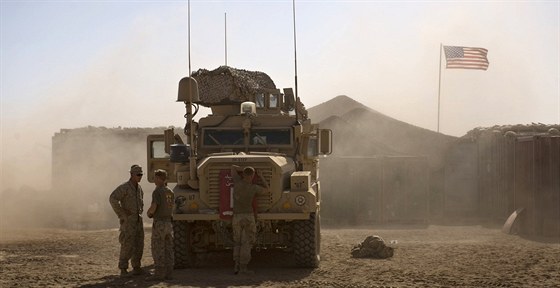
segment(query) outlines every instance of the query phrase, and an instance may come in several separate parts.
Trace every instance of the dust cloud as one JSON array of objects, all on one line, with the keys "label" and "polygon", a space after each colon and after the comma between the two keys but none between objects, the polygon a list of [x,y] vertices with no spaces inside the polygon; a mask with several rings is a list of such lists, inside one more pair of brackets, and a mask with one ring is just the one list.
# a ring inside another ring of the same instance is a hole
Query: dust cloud
[{"label": "dust cloud", "polygon": [[[78,229],[89,228],[106,228],[116,225],[114,214],[108,202],[109,195],[118,185],[128,180],[129,168],[132,164],[138,164],[146,168],[146,135],[160,133],[164,127],[147,129],[139,128],[105,128],[85,127],[85,128],[61,130],[52,137],[52,159],[45,157],[42,161],[51,160],[52,163],[44,163],[42,168],[37,161],[30,167],[46,174],[52,169],[52,179],[50,187],[40,187],[29,185],[22,185],[18,187],[2,188],[3,207],[0,213],[2,228],[41,227],[70,228]],[[153,185],[142,179],[141,185],[144,191],[144,203],[149,203]],[[33,171],[26,174],[33,181]],[[40,183],[31,181],[30,185]]]},{"label": "dust cloud", "polygon": [[333,130],[333,154],[322,160],[320,176],[323,197],[322,219],[328,224],[362,224],[368,222],[426,222],[430,216],[441,211],[443,196],[443,167],[446,153],[457,138],[434,132],[394,119],[367,107],[347,96],[339,96],[309,109],[310,118],[319,123],[321,128],[327,128]]},{"label": "dust cloud", "polygon": [[[34,96],[35,102],[11,100],[2,96],[0,196],[2,200],[0,215],[0,228],[11,227],[66,227],[78,225],[80,217],[90,217],[95,214],[108,214],[108,197],[115,187],[128,179],[130,164],[146,165],[145,133],[132,137],[122,127],[153,127],[184,126],[184,105],[175,103],[178,81],[185,73],[164,67],[161,63],[171,63],[172,59],[157,59],[150,50],[158,48],[145,44],[154,40],[152,33],[138,31],[106,51],[99,51],[99,55],[88,55],[84,59],[86,70],[73,72],[69,69],[62,74],[52,75],[52,80],[47,86],[30,88]],[[114,128],[121,131],[112,136],[102,132],[103,128],[82,131],[84,135],[72,138],[64,147],[64,151],[54,151],[53,136],[65,129],[74,129],[89,126]],[[152,187],[145,179],[140,183],[144,187],[145,199],[151,195]],[[70,167],[55,167],[53,154],[68,163]],[[27,95],[10,95],[24,100]],[[162,133],[163,128],[157,131],[150,133]]]},{"label": "dust cloud", "polygon": [[[64,129],[75,123],[89,121],[82,116],[67,120],[55,117],[75,110],[66,102],[79,101],[70,97],[64,101],[57,99],[62,106],[44,106],[42,112],[32,113],[43,117],[29,118],[24,129],[15,129],[3,134],[3,149],[13,153],[4,153],[2,183],[3,208],[1,213],[2,227],[45,227],[102,228],[116,225],[116,221],[107,198],[115,187],[129,178],[128,170],[131,164],[139,164],[146,168],[146,135],[162,133],[164,128],[110,128],[87,126],[80,128]],[[397,221],[427,218],[430,196],[429,191],[438,190],[440,178],[438,170],[442,165],[443,153],[455,138],[417,127],[391,118],[375,111],[345,96],[341,96],[309,109],[311,119],[323,128],[331,128],[334,133],[334,155],[322,160],[321,169],[324,203],[323,219],[327,222],[355,223],[357,219],[376,221],[388,217]],[[107,115],[103,120],[114,122],[128,122],[129,113],[123,113],[123,121],[104,111],[100,105],[92,111],[82,107],[87,115]],[[97,100],[109,102],[114,107],[127,111],[128,101],[125,96],[109,101],[109,96],[97,95]],[[144,202],[148,204],[153,186],[144,178],[141,183],[145,194]],[[350,197],[342,191],[362,191]],[[15,131],[36,131],[24,135]],[[358,203],[362,203],[368,207],[356,209]],[[97,118],[91,118],[92,123],[101,123]],[[350,185],[340,179],[351,179]],[[381,203],[382,207],[376,207],[371,203]],[[385,195],[396,195],[392,200]],[[357,213],[341,213],[341,211],[352,211]],[[398,203],[408,203],[406,207]],[[338,207],[328,206],[335,203]]]},{"label": "dust cloud", "polygon": [[[109,128],[88,126],[74,129],[62,129],[52,135],[52,146],[34,151],[30,146],[24,149],[30,153],[19,158],[15,154],[10,162],[3,160],[3,170],[7,167],[10,172],[23,171],[22,175],[16,175],[11,178],[11,186],[2,186],[2,208],[0,212],[2,228],[31,227],[81,228],[106,228],[116,224],[113,212],[108,202],[109,195],[119,185],[129,179],[129,169],[132,164],[140,164],[146,171],[146,137],[150,134],[160,134],[166,127],[152,128]],[[144,203],[149,203],[153,185],[144,178],[141,183],[144,191]],[[18,180],[28,180],[28,184],[17,185]],[[20,160],[38,157],[34,161]],[[39,152],[53,149],[45,153]],[[4,178],[12,175],[3,175]]]}]

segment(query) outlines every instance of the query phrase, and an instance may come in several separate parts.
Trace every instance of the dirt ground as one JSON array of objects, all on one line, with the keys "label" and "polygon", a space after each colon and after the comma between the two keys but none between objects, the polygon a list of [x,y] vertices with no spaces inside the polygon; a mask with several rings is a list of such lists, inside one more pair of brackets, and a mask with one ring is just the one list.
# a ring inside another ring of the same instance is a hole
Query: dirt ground
[{"label": "dirt ground", "polygon": [[[233,275],[231,253],[217,253],[207,256],[199,267],[194,269],[175,270],[175,280],[158,283],[144,281],[145,276],[118,278],[117,260],[118,252],[117,230],[82,231],[60,230],[3,230],[0,234],[0,287],[560,287],[560,244],[556,241],[531,241],[518,236],[504,234],[498,228],[489,228],[478,226],[429,226],[425,227],[406,227],[374,229],[365,227],[348,229],[322,229],[322,259],[320,267],[316,269],[293,268],[291,258],[287,253],[278,251],[254,251],[250,268],[255,271],[255,275]],[[397,242],[389,245],[396,248],[394,257],[387,259],[355,259],[350,256],[351,248],[369,235],[379,235],[388,242]],[[143,262],[148,270],[153,271],[153,262],[149,248],[150,228],[147,228]]]}]

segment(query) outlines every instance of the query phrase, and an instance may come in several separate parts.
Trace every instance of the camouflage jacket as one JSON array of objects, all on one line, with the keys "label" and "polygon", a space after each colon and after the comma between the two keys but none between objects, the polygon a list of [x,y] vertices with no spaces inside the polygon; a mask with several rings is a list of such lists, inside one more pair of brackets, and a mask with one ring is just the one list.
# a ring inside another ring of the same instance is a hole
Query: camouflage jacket
[{"label": "camouflage jacket", "polygon": [[116,188],[111,194],[109,200],[112,207],[115,212],[119,218],[123,219],[127,216],[134,215],[141,215],[143,211],[143,191],[140,185],[135,188],[133,182],[127,181]]}]

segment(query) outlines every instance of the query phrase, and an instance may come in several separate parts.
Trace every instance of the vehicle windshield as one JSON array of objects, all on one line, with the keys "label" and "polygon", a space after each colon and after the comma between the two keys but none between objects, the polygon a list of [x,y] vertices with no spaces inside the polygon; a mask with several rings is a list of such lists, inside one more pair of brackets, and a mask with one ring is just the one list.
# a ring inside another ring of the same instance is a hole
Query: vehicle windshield
[{"label": "vehicle windshield", "polygon": [[[287,128],[282,129],[252,129],[249,136],[249,146],[289,146],[292,144],[291,129]],[[239,129],[203,129],[203,146],[244,146],[244,135],[243,130]]]}]

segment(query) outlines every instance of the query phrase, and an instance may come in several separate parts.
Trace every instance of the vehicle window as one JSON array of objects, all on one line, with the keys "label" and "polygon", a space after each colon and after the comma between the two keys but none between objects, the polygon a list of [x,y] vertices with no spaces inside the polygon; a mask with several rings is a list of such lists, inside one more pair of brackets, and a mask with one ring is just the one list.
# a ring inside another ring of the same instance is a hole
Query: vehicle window
[{"label": "vehicle window", "polygon": [[257,94],[255,98],[256,100],[256,106],[259,108],[264,108],[265,106],[265,95],[261,93],[259,94]]},{"label": "vehicle window", "polygon": [[244,138],[243,131],[239,130],[210,129],[204,130],[204,135],[203,144],[208,146],[229,145],[241,146],[244,145]]},{"label": "vehicle window", "polygon": [[[285,129],[252,129],[249,138],[249,146],[282,146],[291,145],[292,143],[291,129],[287,128]],[[203,129],[203,145],[208,146],[244,146],[244,134],[242,130],[228,129]]]},{"label": "vehicle window", "polygon": [[151,144],[151,154],[152,158],[169,158],[170,156],[169,154],[165,152],[165,144],[163,140],[159,141],[153,141]]},{"label": "vehicle window", "polygon": [[318,155],[317,147],[318,143],[318,139],[315,137],[310,137],[309,140],[307,150],[307,157],[309,157],[310,158]]},{"label": "vehicle window", "polygon": [[272,108],[277,108],[278,106],[278,96],[273,94],[272,93],[269,97],[270,101],[269,99],[270,104],[269,107]]},{"label": "vehicle window", "polygon": [[255,129],[251,131],[250,137],[251,141],[250,145],[291,145],[291,138],[290,129],[269,129],[257,130]]}]

